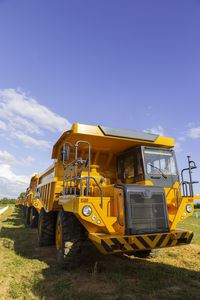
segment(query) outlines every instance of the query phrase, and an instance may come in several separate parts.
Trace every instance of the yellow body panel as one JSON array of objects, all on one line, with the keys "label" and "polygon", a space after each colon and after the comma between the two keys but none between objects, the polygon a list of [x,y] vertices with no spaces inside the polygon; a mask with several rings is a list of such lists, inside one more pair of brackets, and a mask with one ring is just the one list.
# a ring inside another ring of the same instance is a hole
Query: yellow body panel
[{"label": "yellow body panel", "polygon": [[61,163],[62,162],[56,162],[51,166],[39,177],[38,182],[37,188],[40,190],[40,200],[46,211],[57,210],[61,207],[58,206],[58,200],[55,199],[60,195],[63,188],[62,186],[63,182],[62,183],[63,175],[63,167]]},{"label": "yellow body panel", "polygon": [[[59,197],[59,204],[62,205],[63,209],[66,211],[73,212],[79,219],[84,225],[89,232],[95,232],[104,230],[106,232],[110,233],[114,233],[115,231],[112,225],[116,222],[117,218],[113,216],[108,216],[108,208],[110,200],[110,198],[108,197],[104,197],[104,204],[103,209],[101,209],[100,204],[101,200],[100,197],[76,197],[68,195],[63,196]],[[82,210],[85,205],[90,205],[92,208],[92,214],[88,217],[84,216],[82,212]],[[95,220],[91,219],[94,215],[96,216]]]}]

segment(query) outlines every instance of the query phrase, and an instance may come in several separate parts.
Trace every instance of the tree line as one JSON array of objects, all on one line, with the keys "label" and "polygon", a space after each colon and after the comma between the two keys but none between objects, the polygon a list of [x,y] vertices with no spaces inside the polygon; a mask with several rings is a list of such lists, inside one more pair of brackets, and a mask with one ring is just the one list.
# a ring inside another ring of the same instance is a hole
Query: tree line
[{"label": "tree line", "polygon": [[16,200],[17,199],[9,199],[5,197],[1,199],[0,200],[0,204],[15,204]]},{"label": "tree line", "polygon": [[6,197],[5,197],[1,199],[0,200],[0,204],[15,204],[16,200],[23,196],[27,195],[25,194],[27,193],[24,192],[20,193],[19,197],[16,199],[10,199]]}]

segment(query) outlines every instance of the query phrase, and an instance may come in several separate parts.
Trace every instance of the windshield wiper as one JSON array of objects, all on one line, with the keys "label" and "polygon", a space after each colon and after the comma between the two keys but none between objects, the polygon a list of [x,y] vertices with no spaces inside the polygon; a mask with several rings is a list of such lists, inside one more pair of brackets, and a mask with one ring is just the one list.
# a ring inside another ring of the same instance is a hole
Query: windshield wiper
[{"label": "windshield wiper", "polygon": [[149,164],[150,166],[160,171],[160,172],[165,179],[167,179],[167,176],[163,173],[161,169],[155,166],[150,163]]}]

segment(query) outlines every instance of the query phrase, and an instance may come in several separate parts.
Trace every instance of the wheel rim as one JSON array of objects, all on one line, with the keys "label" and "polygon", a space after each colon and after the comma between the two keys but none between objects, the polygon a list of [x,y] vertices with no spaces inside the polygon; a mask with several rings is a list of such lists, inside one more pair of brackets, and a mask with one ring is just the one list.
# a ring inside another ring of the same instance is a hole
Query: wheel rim
[{"label": "wheel rim", "polygon": [[62,245],[62,228],[60,222],[57,226],[56,231],[56,247],[58,251],[61,251]]}]

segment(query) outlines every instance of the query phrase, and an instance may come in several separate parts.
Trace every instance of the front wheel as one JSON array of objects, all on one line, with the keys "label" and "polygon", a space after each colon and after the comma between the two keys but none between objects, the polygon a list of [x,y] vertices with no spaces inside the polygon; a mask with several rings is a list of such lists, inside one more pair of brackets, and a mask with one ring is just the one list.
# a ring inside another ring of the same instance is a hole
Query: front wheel
[{"label": "front wheel", "polygon": [[62,210],[58,213],[57,219],[56,230],[56,256],[57,262],[61,268],[65,268],[70,269],[74,268],[80,265],[81,259],[82,246],[84,238],[84,230],[81,224],[78,220],[73,213],[66,212]]}]

